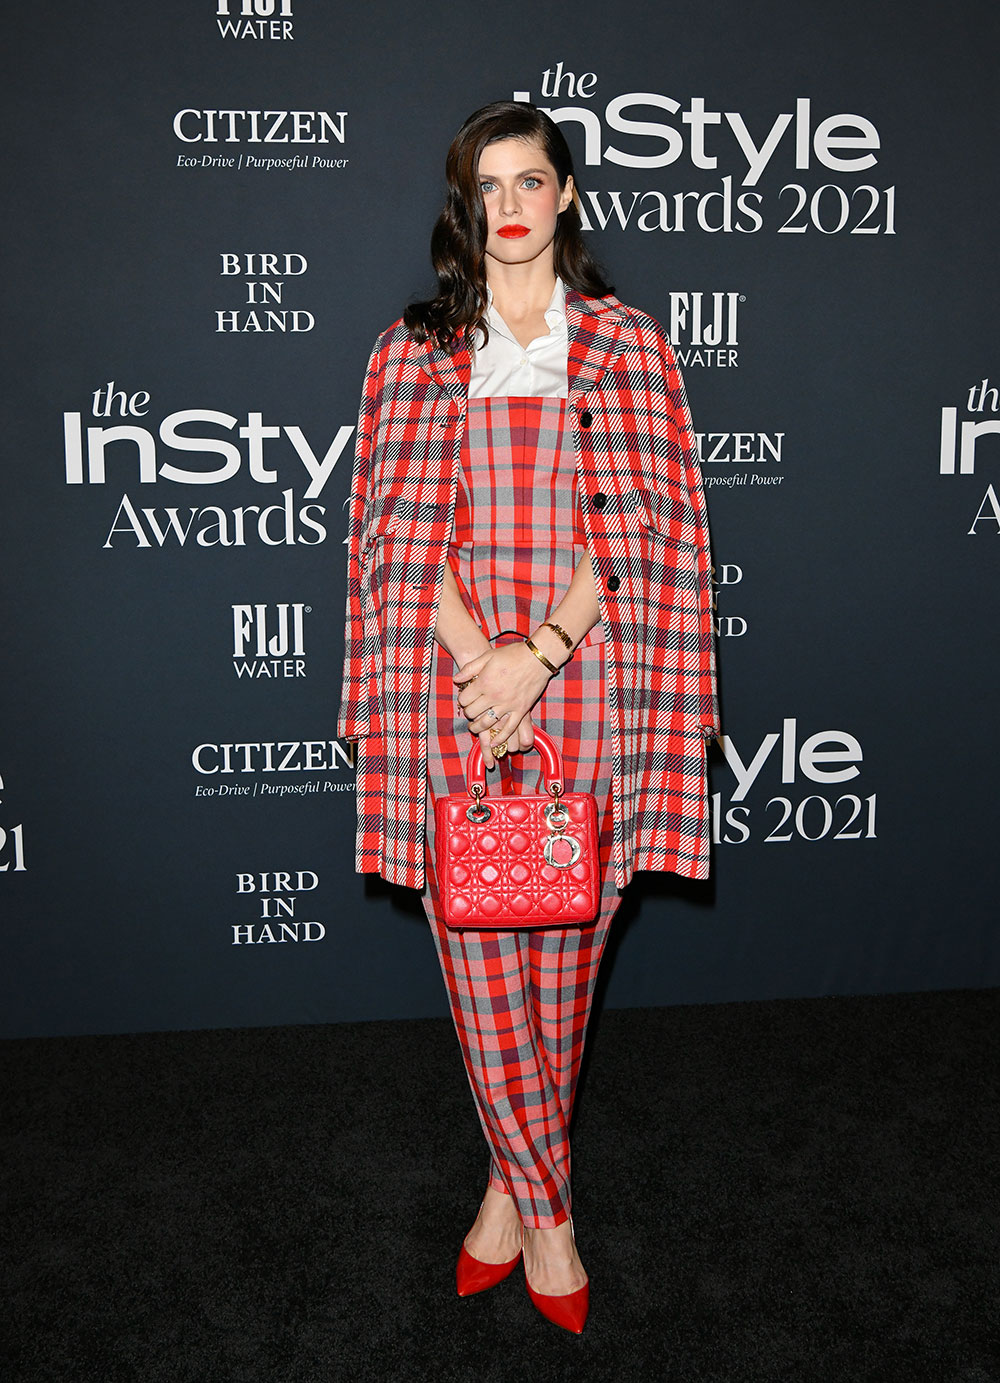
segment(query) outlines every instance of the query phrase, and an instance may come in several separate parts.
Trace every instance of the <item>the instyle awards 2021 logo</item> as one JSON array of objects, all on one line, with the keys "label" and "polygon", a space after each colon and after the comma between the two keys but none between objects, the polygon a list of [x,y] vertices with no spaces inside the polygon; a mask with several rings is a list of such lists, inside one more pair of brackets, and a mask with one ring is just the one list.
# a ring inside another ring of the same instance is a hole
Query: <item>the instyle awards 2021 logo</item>
[{"label": "the instyle awards 2021 logo", "polygon": [[[663,92],[608,93],[595,71],[574,71],[558,60],[542,71],[533,86],[513,92],[514,100],[536,101],[562,126],[574,149],[580,179],[579,202],[586,229],[667,233],[754,234],[764,230],[796,235],[894,235],[897,188],[855,180],[877,167],[882,142],[876,125],[864,115],[816,111],[809,96],[799,96],[754,122],[737,111],[711,110],[703,96],[689,96],[685,103]],[[696,180],[713,185],[676,191],[676,169],[669,190],[641,184],[655,170],[687,164]],[[633,174],[629,185],[612,188],[586,186],[605,165]],[[764,175],[786,178],[779,191],[756,190]]]},{"label": "the instyle awards 2021 logo", "polygon": [[[13,826],[0,826],[0,873],[14,872],[26,872],[23,822]],[[0,806],[4,803],[4,795],[5,786],[2,774],[0,774]]]},{"label": "the instyle awards 2021 logo", "polygon": [[[801,842],[858,842],[876,839],[877,793],[866,791],[860,781],[865,754],[857,736],[840,729],[824,729],[804,735],[796,716],[781,719],[781,729],[765,732],[758,745],[744,744],[728,733],[718,738],[727,766],[734,777],[730,793],[714,792],[711,797],[713,836],[716,844],[743,844],[754,838],[770,844]],[[850,782],[851,791],[840,790]]]},{"label": "the instyle awards 2021 logo", "polygon": [[[200,407],[173,411],[157,419],[149,391],[119,385],[113,377],[92,392],[90,413],[99,422],[85,426],[81,411],[63,412],[65,482],[71,486],[110,486],[116,497],[101,536],[103,548],[128,551],[180,548],[190,551],[247,547],[316,546],[327,538],[326,506],[318,502],[339,460],[346,454],[355,427],[342,425],[329,442],[314,446],[297,424],[266,421],[260,412],[248,411],[243,418],[219,409]],[[215,504],[164,505],[143,503],[151,486],[216,487],[247,478],[261,488],[262,502],[226,507]]]},{"label": "the instyle awards 2021 logo", "polygon": [[[242,901],[252,901],[259,909],[255,920],[239,924],[232,924],[232,945],[262,945],[320,941],[326,937],[324,922],[300,916],[298,906],[304,895],[312,894],[320,884],[319,874],[310,870],[293,871],[268,871],[238,874],[236,891]],[[302,909],[312,906],[313,900],[307,897]]]},{"label": "the instyle awards 2021 logo", "polygon": [[[1000,433],[1000,390],[985,377],[969,388],[963,410],[968,416],[959,421],[959,409],[955,406],[941,407],[939,466],[940,474],[947,476],[973,477],[977,475],[978,446],[983,436]],[[971,512],[971,523],[966,535],[975,537],[981,533],[1000,534],[1000,501],[995,484],[990,482],[983,492],[981,478],[977,486],[977,507]],[[997,460],[997,443],[990,446],[990,460]]]}]

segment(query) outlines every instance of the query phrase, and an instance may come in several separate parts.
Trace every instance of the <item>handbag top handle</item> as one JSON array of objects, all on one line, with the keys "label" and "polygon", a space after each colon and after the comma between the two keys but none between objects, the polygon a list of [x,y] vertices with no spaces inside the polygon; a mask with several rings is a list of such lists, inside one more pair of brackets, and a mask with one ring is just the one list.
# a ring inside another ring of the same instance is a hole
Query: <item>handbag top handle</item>
[{"label": "handbag top handle", "polygon": [[[561,793],[564,787],[560,755],[556,744],[546,732],[536,727],[534,733],[534,748],[538,750],[542,758],[542,771],[545,778],[547,790]],[[485,767],[480,744],[477,740],[471,748],[467,762],[467,782],[470,793],[476,796],[486,794]],[[478,786],[479,794],[474,791]]]}]

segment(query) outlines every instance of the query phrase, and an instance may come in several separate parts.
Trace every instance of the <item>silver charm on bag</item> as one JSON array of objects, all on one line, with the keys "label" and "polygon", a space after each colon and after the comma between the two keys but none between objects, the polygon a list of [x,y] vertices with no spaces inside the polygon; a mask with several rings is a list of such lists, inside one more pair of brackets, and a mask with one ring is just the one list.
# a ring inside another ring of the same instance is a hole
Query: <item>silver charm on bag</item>
[{"label": "silver charm on bag", "polygon": [[[579,841],[565,834],[570,818],[566,807],[560,800],[561,787],[559,783],[554,783],[549,787],[554,800],[545,806],[542,813],[548,823],[550,834],[543,847],[543,857],[550,866],[562,869],[571,867],[581,856],[581,847]],[[561,845],[569,846],[568,858],[559,859],[555,858],[556,847]]]}]

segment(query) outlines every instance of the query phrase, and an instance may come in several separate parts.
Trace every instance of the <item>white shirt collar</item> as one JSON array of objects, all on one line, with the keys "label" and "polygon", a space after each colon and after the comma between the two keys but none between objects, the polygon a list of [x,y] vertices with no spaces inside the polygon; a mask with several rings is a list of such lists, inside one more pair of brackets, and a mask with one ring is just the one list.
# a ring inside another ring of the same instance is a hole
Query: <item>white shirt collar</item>
[{"label": "white shirt collar", "polygon": [[[557,274],[549,304],[544,313],[545,320],[551,331],[566,320],[565,306],[566,294],[565,284]],[[509,339],[513,339],[501,316],[495,309],[492,289],[487,283],[487,320],[491,330],[495,329]]]}]

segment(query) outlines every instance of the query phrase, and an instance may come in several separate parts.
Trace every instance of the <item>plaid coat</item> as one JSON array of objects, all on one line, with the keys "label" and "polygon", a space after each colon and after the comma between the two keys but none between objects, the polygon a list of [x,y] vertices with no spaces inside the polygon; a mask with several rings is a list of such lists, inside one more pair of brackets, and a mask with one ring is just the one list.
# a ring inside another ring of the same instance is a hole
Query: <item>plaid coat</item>
[{"label": "plaid coat", "polygon": [[[611,863],[620,889],[636,869],[663,870],[701,879],[708,874],[710,825],[706,799],[705,738],[718,732],[708,533],[697,449],[681,378],[670,345],[656,321],[611,297],[591,299],[567,292],[569,394],[583,516],[606,636],[606,713],[613,744],[614,846]],[[346,647],[338,736],[363,740],[366,771],[359,779],[357,869],[412,887],[423,887],[428,704],[433,630],[453,522],[470,364],[467,351],[450,357],[431,343],[417,344],[400,322],[379,337],[369,363],[360,413],[349,521]]]}]

